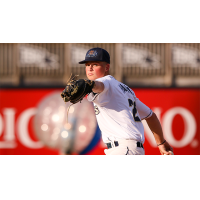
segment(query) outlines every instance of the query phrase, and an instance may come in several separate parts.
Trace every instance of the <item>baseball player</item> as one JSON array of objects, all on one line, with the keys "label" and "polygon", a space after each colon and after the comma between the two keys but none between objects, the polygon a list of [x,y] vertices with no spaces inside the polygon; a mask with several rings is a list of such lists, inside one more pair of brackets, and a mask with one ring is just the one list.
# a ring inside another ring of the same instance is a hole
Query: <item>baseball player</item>
[{"label": "baseball player", "polygon": [[66,87],[61,96],[65,102],[69,101],[74,104],[81,100],[88,93],[88,101],[93,102],[97,121],[102,133],[102,138],[108,149],[104,149],[105,155],[144,155],[145,153],[143,145],[144,141],[144,128],[141,120],[146,120],[147,123],[153,134],[158,147],[162,155],[171,155],[173,150],[163,136],[161,125],[155,113],[138,99],[133,91],[126,85],[118,81],[112,76],[109,74],[110,64],[110,57],[108,52],[101,48],[92,48],[86,53],[85,60],[79,62],[79,64],[85,64],[87,78],[90,80],[82,79],[76,81],[72,80]]}]

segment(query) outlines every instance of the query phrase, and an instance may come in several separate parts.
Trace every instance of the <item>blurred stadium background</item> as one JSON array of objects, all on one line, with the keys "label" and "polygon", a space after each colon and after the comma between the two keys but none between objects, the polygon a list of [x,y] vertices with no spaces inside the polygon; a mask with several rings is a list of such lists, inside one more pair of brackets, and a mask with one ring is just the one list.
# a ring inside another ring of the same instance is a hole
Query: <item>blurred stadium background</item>
[{"label": "blurred stadium background", "polygon": [[[75,75],[79,74],[79,78],[86,78],[84,65],[79,65],[78,61],[83,60],[88,49],[95,47],[100,47],[105,49],[110,53],[111,59],[111,73],[116,79],[125,83],[135,91],[137,97],[152,109],[160,119],[163,129],[165,137],[174,148],[174,153],[178,155],[191,155],[200,154],[200,44],[162,43],[96,43],[58,43],[48,43],[44,44],[40,43],[23,44],[15,43],[0,43],[0,154],[7,155],[24,154],[30,154],[57,155],[61,154],[74,155],[104,155],[103,149],[106,148],[101,139],[101,134],[95,119],[95,116],[92,105],[85,100],[81,103],[71,108],[69,116],[70,122],[66,125],[66,109],[68,105],[61,101],[60,94],[71,74]],[[152,134],[144,121],[146,139],[144,145],[146,155],[160,155]]]}]

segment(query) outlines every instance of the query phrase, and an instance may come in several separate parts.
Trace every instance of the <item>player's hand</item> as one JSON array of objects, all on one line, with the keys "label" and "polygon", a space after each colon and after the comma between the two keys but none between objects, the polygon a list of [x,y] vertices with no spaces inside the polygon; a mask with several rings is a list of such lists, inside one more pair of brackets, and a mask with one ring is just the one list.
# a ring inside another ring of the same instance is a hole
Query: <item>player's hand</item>
[{"label": "player's hand", "polygon": [[64,90],[62,91],[61,96],[65,103],[69,101],[74,104],[75,104],[82,101],[82,100],[87,94],[91,93],[94,86],[95,82],[87,79],[82,79],[76,80],[77,75],[72,78],[70,77]]},{"label": "player's hand", "polygon": [[163,154],[167,155],[171,155],[172,154],[168,151],[172,151],[173,153],[173,148],[171,147],[167,141],[163,144],[158,146],[158,147],[160,151],[161,155],[165,155]]}]

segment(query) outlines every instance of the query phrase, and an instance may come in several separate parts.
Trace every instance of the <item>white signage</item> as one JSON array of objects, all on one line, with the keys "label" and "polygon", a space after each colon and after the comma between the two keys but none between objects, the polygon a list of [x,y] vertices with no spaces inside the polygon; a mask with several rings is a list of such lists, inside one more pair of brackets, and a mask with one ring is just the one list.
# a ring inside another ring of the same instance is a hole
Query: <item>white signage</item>
[{"label": "white signage", "polygon": [[[163,116],[162,119],[160,118],[162,109],[158,107],[153,109],[157,116],[161,122],[163,128],[164,136],[171,145],[176,148],[181,148],[186,146],[191,143],[192,148],[198,146],[198,141],[194,139],[197,130],[197,126],[196,121],[192,113],[187,109],[183,107],[173,107],[166,111]],[[29,108],[23,111],[19,116],[15,124],[15,108],[4,108],[2,116],[0,113],[0,137],[4,131],[3,139],[0,143],[0,148],[17,148],[16,137],[20,142],[21,144],[28,148],[34,149],[38,149],[44,147],[44,144],[40,141],[34,141],[32,140],[28,131],[28,125],[31,117],[35,115],[36,111],[36,108]],[[183,137],[179,140],[175,139],[174,134],[172,130],[172,124],[174,118],[178,113],[183,118],[184,124],[184,133]],[[144,126],[145,136],[148,141],[152,147],[157,147],[153,134],[149,128],[145,120],[142,121]],[[16,136],[14,133],[16,129]]]}]

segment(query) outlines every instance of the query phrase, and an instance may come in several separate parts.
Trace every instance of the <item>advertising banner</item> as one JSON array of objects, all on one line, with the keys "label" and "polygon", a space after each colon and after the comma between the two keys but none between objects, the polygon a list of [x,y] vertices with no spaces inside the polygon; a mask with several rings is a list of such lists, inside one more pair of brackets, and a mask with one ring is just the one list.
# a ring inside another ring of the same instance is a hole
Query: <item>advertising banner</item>
[{"label": "advertising banner", "polygon": [[[44,155],[75,154],[103,155],[105,146],[101,140],[101,134],[95,119],[95,115],[91,106],[86,100],[81,103],[79,107],[70,108],[68,117],[72,127],[66,127],[65,119],[66,117],[66,106],[60,97],[61,89],[0,89],[0,155]],[[174,154],[179,155],[200,155],[200,89],[139,89],[132,88],[138,98],[155,112],[161,123],[163,130],[165,139],[169,142],[174,149]],[[144,146],[146,155],[159,155],[160,153],[157,147],[152,133],[144,119],[143,123],[145,132],[145,141]],[[73,148],[70,146],[73,142]]]},{"label": "advertising banner", "polygon": [[[160,121],[162,126],[165,139],[167,140],[174,149],[174,154],[181,155],[193,155],[200,154],[200,93],[200,89],[136,89],[132,88],[138,98],[155,112]],[[152,136],[152,134],[147,125],[145,121],[143,121],[145,132],[146,142],[145,140],[144,146],[147,154],[159,154],[159,151]]]}]

